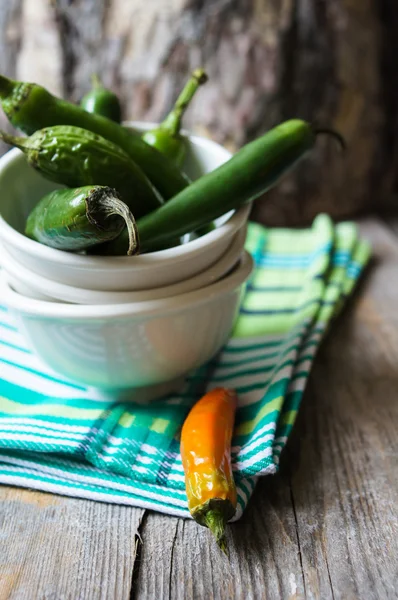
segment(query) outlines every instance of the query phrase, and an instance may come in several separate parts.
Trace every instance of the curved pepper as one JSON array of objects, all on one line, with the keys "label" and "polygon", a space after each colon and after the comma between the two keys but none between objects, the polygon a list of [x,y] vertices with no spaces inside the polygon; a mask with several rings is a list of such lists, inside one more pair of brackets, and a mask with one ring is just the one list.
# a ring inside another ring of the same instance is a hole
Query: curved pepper
[{"label": "curved pepper", "polygon": [[180,133],[182,118],[198,88],[209,79],[203,69],[196,69],[180,94],[172,110],[160,125],[154,129],[145,132],[142,136],[146,143],[152,146],[170,158],[177,164],[181,166],[184,160],[186,151],[186,141]]}]

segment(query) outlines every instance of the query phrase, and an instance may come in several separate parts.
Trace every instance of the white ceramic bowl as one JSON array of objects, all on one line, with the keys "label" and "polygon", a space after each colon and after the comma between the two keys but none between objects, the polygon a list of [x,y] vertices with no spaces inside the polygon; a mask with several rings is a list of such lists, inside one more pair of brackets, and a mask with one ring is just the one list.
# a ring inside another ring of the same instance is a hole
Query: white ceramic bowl
[{"label": "white ceramic bowl", "polygon": [[[205,235],[180,246],[135,257],[101,257],[70,253],[50,248],[25,237],[23,231],[27,215],[42,196],[58,186],[44,179],[28,165],[22,153],[15,148],[0,158],[0,241],[13,257],[33,272],[58,282],[87,289],[103,291],[135,291],[170,285],[194,276],[218,261],[227,249],[236,233],[245,226],[250,210],[250,204],[237,211],[231,211],[217,220],[217,228]],[[189,136],[184,170],[193,178],[212,170],[228,160],[231,155],[225,148],[210,140],[195,136]],[[131,123],[136,129],[144,130],[153,124]]]},{"label": "white ceramic bowl", "polygon": [[54,370],[78,382],[105,390],[150,387],[176,380],[207,361],[216,354],[227,340],[237,314],[244,283],[250,274],[253,264],[251,256],[245,251],[237,267],[223,279],[206,288],[169,298],[146,302],[114,305],[83,305],[65,304],[31,299],[17,293],[6,282],[4,274],[0,274],[0,296],[9,309],[13,313],[35,352]]},{"label": "white ceramic bowl", "polygon": [[0,249],[0,263],[12,288],[19,293],[33,298],[45,300],[79,304],[114,304],[149,301],[178,295],[202,288],[212,284],[220,279],[235,266],[242,252],[246,236],[246,226],[235,235],[230,246],[222,257],[213,265],[199,274],[184,281],[168,286],[135,292],[106,292],[75,287],[56,282],[35,273],[20,263],[4,248]]}]

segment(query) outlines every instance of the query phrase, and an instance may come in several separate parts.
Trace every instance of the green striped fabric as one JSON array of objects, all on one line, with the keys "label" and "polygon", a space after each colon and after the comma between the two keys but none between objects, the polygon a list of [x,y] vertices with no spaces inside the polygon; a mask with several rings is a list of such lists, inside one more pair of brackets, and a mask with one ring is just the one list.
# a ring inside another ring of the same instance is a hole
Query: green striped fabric
[{"label": "green striped fabric", "polygon": [[104,401],[97,390],[83,387],[53,372],[32,354],[6,306],[0,306],[0,482],[67,495],[149,508],[174,515],[187,516],[183,471],[179,451],[179,431],[190,406],[207,390],[217,386],[225,386],[237,389],[239,401],[232,451],[233,466],[238,490],[238,509],[235,518],[239,518],[246,506],[259,476],[275,473],[278,468],[279,458],[293,426],[316,351],[332,319],[338,314],[355,285],[370,256],[369,246],[359,238],[355,225],[346,222],[335,226],[327,216],[321,214],[308,230],[266,229],[254,223],[249,225],[246,247],[253,255],[256,266],[250,279],[231,339],[218,356],[189,376],[180,391],[152,403],[148,406]]}]

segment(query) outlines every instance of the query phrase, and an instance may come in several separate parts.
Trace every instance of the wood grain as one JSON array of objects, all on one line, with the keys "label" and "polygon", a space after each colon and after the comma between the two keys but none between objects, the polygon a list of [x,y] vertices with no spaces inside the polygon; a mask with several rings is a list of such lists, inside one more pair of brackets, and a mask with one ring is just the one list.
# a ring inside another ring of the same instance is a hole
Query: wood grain
[{"label": "wood grain", "polygon": [[[16,61],[21,46],[22,30],[21,20],[22,14],[22,0],[6,0],[6,2],[2,3],[0,9],[0,73],[10,77],[16,77]],[[0,106],[0,128],[7,131],[12,132],[13,131]],[[10,148],[0,141],[0,156]]]},{"label": "wood grain", "polygon": [[124,600],[129,598],[136,545],[135,539],[144,511],[140,509],[103,504],[13,488],[0,487],[0,600],[43,600],[58,600],[71,599],[88,600],[107,599]]},{"label": "wood grain", "polygon": [[261,481],[247,514],[242,520],[230,527],[228,536],[229,560],[220,552],[207,530],[199,527],[193,521],[172,519],[157,514],[149,514],[142,529],[143,542],[141,551],[139,573],[134,586],[134,597],[143,600],[147,598],[178,599],[216,599],[297,598],[303,598],[303,579],[299,557],[294,513],[292,507],[288,480],[281,475]]},{"label": "wood grain", "polygon": [[398,521],[396,512],[398,472],[396,423],[398,419],[397,387],[398,371],[398,320],[396,316],[398,263],[398,239],[375,220],[362,223],[361,229],[364,236],[372,241],[374,249],[373,263],[356,299],[335,326],[318,357],[309,382],[306,395],[291,442],[292,496],[294,502],[303,568],[306,596],[317,598],[396,598],[398,586],[398,571],[396,557],[398,553]]}]

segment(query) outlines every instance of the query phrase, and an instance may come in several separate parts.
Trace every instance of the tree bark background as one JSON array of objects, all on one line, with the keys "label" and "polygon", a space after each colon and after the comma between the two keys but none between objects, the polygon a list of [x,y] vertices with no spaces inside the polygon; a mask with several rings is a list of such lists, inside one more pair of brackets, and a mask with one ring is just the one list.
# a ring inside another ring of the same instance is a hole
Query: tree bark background
[{"label": "tree bark background", "polygon": [[55,93],[77,101],[88,90],[91,72],[95,71],[122,97],[125,119],[159,120],[166,114],[192,68],[203,64],[211,79],[199,92],[186,116],[186,127],[235,149],[286,118],[299,117],[337,128],[347,139],[348,149],[343,155],[331,140],[319,139],[316,149],[300,166],[275,189],[255,204],[253,216],[264,223],[296,225],[309,222],[318,212],[325,211],[338,219],[371,210],[382,210],[397,207],[398,139],[398,3],[393,0],[0,0],[0,71],[11,76],[40,83]]}]

